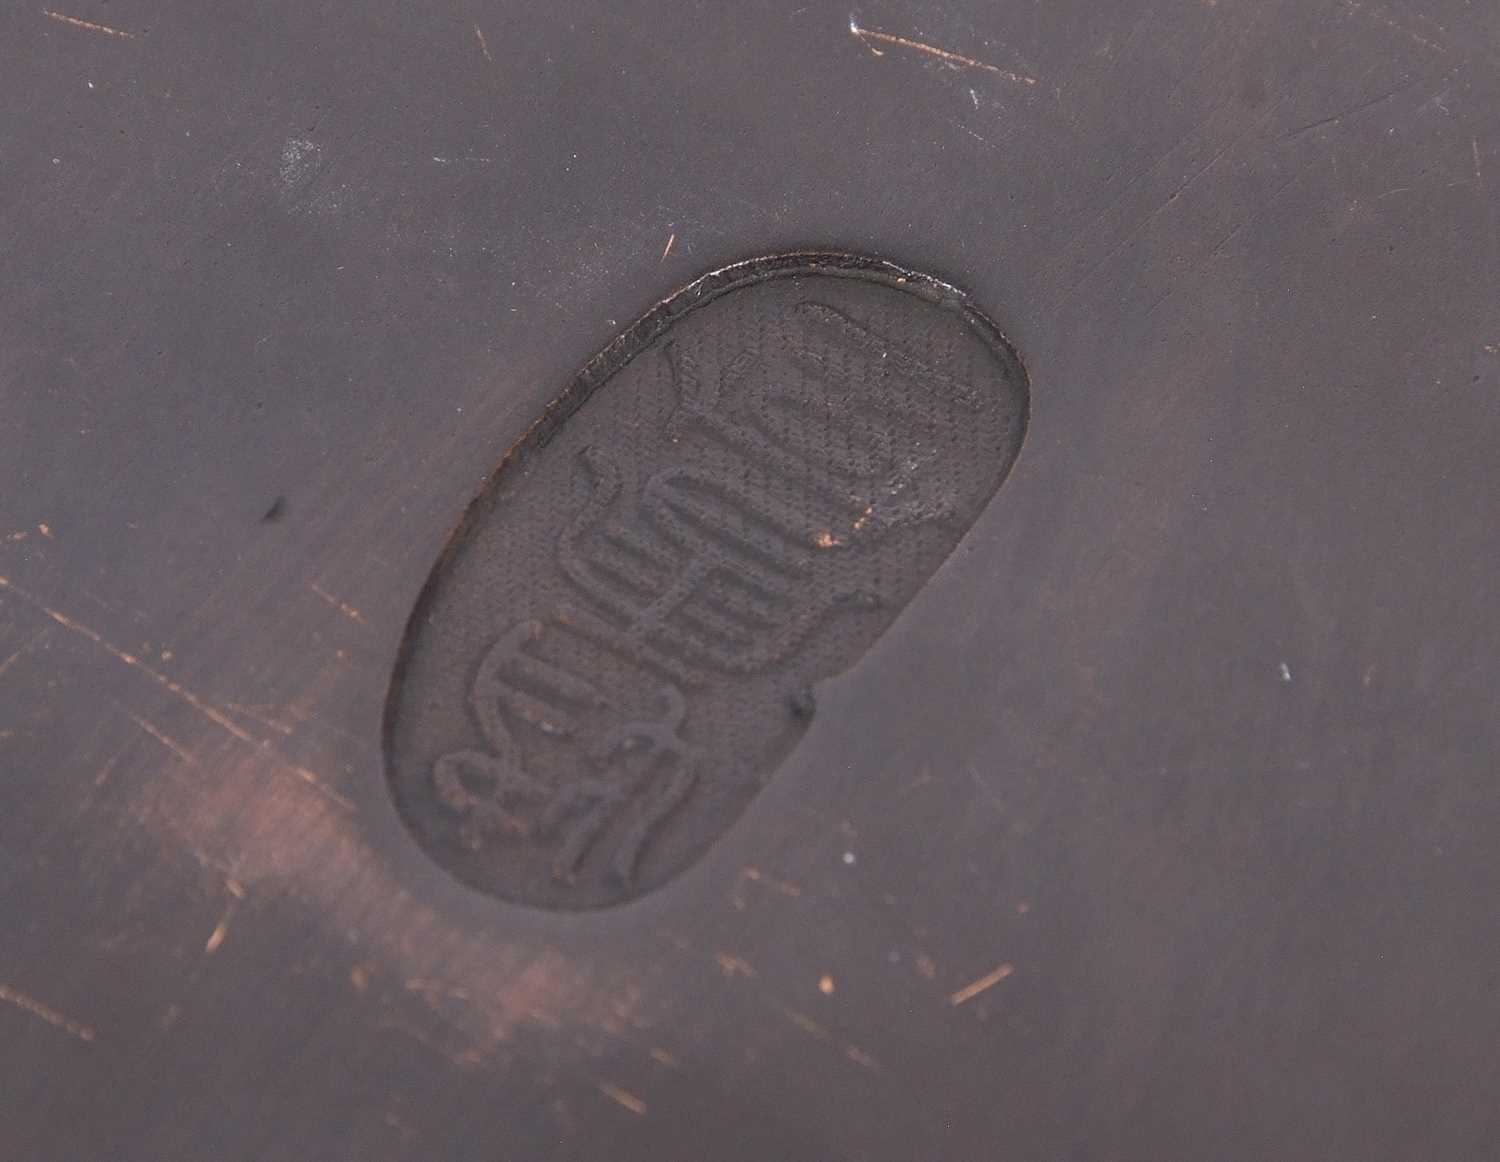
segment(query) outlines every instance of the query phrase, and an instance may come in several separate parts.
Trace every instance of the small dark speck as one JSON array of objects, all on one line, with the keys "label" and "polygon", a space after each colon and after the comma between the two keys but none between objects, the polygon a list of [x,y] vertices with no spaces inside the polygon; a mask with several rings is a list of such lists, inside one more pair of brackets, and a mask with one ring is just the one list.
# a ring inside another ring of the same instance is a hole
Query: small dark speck
[{"label": "small dark speck", "polygon": [[277,496],[260,519],[264,522],[274,522],[279,520],[284,516],[286,509],[286,504],[284,496]]},{"label": "small dark speck", "polygon": [[814,714],[816,707],[816,701],[814,693],[810,687],[805,687],[792,693],[788,699],[788,706],[793,715],[802,719],[810,719]]}]

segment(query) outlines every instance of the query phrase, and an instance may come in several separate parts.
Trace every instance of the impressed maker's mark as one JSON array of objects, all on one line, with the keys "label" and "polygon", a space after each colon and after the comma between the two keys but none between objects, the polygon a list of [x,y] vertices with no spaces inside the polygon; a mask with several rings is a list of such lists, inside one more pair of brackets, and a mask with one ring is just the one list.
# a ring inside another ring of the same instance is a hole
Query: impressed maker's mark
[{"label": "impressed maker's mark", "polygon": [[840,256],[797,255],[745,264],[707,276],[647,315],[597,358],[503,465],[437,565],[410,625],[387,713],[388,774],[402,817],[427,852],[466,883],[507,900],[556,909],[592,908],[635,898],[684,869],[733,824],[798,740],[814,711],[813,686],[859,659],[950,552],[1004,479],[1021,445],[1028,405],[1024,374],[1001,337],[950,287],[886,264]]}]

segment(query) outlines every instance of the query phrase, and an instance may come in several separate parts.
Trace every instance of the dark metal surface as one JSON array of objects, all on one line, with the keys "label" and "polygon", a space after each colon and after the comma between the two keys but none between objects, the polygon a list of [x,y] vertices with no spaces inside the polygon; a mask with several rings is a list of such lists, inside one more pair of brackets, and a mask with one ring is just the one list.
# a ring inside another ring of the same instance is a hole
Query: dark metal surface
[{"label": "dark metal surface", "polygon": [[[1493,1159],[1500,1141],[1495,897],[1500,377],[1495,181],[1500,169],[1500,8],[1457,0],[874,5],[855,12],[814,5],[213,5],[116,1],[0,15],[0,1150],[5,1158],[651,1158]],[[455,517],[504,449],[619,328],[698,273],[750,255],[810,246],[876,253],[963,285],[1025,354],[1033,393],[1028,440],[1002,495],[869,653],[827,688],[799,748],[726,838],[688,873],[631,906],[581,917],[518,909],[463,888],[424,855],[397,819],[382,776],[381,709],[406,618]]]}]

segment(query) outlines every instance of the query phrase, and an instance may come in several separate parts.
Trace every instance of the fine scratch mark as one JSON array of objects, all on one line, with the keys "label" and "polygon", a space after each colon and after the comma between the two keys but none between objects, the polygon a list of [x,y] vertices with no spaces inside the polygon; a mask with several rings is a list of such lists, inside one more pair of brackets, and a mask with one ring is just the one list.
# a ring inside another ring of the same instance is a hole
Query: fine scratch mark
[{"label": "fine scratch mark", "polygon": [[43,14],[53,20],[90,31],[122,39],[134,39],[134,34],[97,23],[62,14],[53,10],[43,9]]},{"label": "fine scratch mark", "polygon": [[0,589],[11,591],[29,602],[59,625],[88,639],[125,664],[140,671],[225,731],[241,741],[254,745],[258,741],[232,720],[183,686],[141,661],[139,657],[113,645],[92,629],[49,607],[5,577],[0,576]]},{"label": "fine scratch mark", "polygon": [[[1447,53],[1446,46],[1422,36],[1406,25],[1401,23],[1377,8],[1368,13],[1370,19],[1386,28],[1399,32],[1414,42],[1439,53]],[[1366,5],[1356,0],[1343,0],[1343,7],[1351,13],[1366,14]]]},{"label": "fine scratch mark", "polygon": [[217,925],[206,941],[204,948],[204,955],[213,955],[223,943],[236,910],[245,896],[245,889],[235,880],[229,877],[226,881],[226,886],[232,897]]},{"label": "fine scratch mark", "polygon": [[128,714],[132,721],[146,733],[155,739],[189,765],[197,765],[197,758],[178,743],[148,721],[133,714]]},{"label": "fine scratch mark", "polygon": [[1011,82],[1031,86],[1037,85],[1037,78],[1012,71],[913,39],[877,30],[861,28],[857,23],[856,18],[851,15],[848,26],[850,33],[876,56],[886,55],[872,41],[897,46],[931,56],[951,66],[963,68],[975,68],[987,71]]},{"label": "fine scratch mark", "polygon": [[1483,191],[1483,181],[1481,167],[1480,153],[1477,138],[1471,138],[1471,143],[1473,158],[1473,166],[1475,182],[1481,191]]},{"label": "fine scratch mark", "polygon": [[[12,592],[64,628],[89,640],[126,665],[141,673],[234,738],[261,751],[269,750],[268,743],[255,737],[219,710],[182,685],[142,661],[139,657],[112,644],[96,631],[47,606],[44,602],[6,577],[0,575],[0,591]],[[350,800],[324,784],[318,776],[302,767],[294,766],[276,756],[278,768],[308,783],[324,797],[345,811],[352,811],[355,807]]]},{"label": "fine scratch mark", "polygon": [[[1206,257],[1205,262],[1216,257],[1222,251],[1249,226],[1259,220],[1263,213],[1274,205],[1285,190],[1302,176],[1301,171],[1284,181],[1261,205],[1260,212],[1252,214],[1229,231],[1210,251]],[[1157,305],[1168,296],[1164,295]],[[1178,289],[1174,287],[1170,290]]]},{"label": "fine scratch mark", "polygon": [[1009,963],[1004,963],[988,973],[953,993],[949,999],[952,1006],[960,1006],[991,988],[1014,973],[1014,966]]},{"label": "fine scratch mark", "polygon": [[1243,138],[1238,138],[1222,147],[1206,162],[1180,183],[1176,189],[1154,210],[1145,218],[1130,229],[1124,237],[1067,289],[1060,302],[1068,301],[1103,268],[1125,249],[1162,214],[1172,207],[1187,190],[1211,169],[1232,149],[1240,145]]},{"label": "fine scratch mark", "polygon": [[117,754],[109,759],[96,775],[94,782],[95,787],[101,787],[109,778],[114,768],[118,761],[119,755]]},{"label": "fine scratch mark", "polygon": [[868,1069],[879,1071],[880,1067],[878,1061],[868,1053],[857,1046],[851,1044],[845,1047],[845,1056],[852,1062]]},{"label": "fine scratch mark", "polygon": [[0,677],[4,674],[17,660],[31,651],[51,630],[51,626],[44,626],[0,664]]},{"label": "fine scratch mark", "polygon": [[481,50],[486,60],[492,63],[494,59],[487,45],[486,39],[480,27],[476,23],[474,30]]},{"label": "fine scratch mark", "polygon": [[736,910],[743,911],[749,906],[742,889],[747,881],[759,884],[787,898],[799,898],[802,893],[800,886],[789,881],[779,880],[769,876],[757,867],[750,865],[742,868],[737,878],[731,900]]},{"label": "fine scratch mark", "polygon": [[648,1108],[645,1102],[635,1095],[613,1084],[600,1081],[597,1086],[603,1094],[627,1110],[638,1116],[646,1116]]},{"label": "fine scratch mark", "polygon": [[366,624],[362,613],[354,606],[337,598],[313,582],[309,582],[309,587],[314,594],[353,621],[360,624]]},{"label": "fine scratch mark", "polygon": [[806,1014],[790,1009],[782,1009],[783,1013],[792,1023],[805,1032],[820,1040],[826,1041],[830,1039],[830,1033]]},{"label": "fine scratch mark", "polygon": [[250,718],[285,736],[291,736],[294,732],[294,726],[270,716],[265,712],[265,708],[259,708],[232,701],[224,701],[224,707],[244,717]]},{"label": "fine scratch mark", "polygon": [[1291,130],[1280,138],[1281,143],[1294,140],[1317,129],[1337,123],[1352,115],[1365,111],[1403,93],[1421,83],[1424,78],[1420,77],[1367,100],[1358,103],[1346,109]]},{"label": "fine scratch mark", "polygon": [[664,261],[670,253],[674,245],[676,236],[674,232],[670,234],[663,250],[660,261]]},{"label": "fine scratch mark", "polygon": [[94,1029],[73,1020],[40,1002],[3,984],[0,984],[0,1000],[19,1008],[85,1042],[93,1042],[97,1037]]}]

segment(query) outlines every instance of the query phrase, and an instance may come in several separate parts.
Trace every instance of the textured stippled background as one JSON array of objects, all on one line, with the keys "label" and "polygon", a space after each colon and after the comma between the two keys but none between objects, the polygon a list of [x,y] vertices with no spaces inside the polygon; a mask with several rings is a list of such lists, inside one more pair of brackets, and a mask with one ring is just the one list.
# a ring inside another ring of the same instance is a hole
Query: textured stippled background
[{"label": "textured stippled background", "polygon": [[[1500,178],[1500,6],[1464,0],[1166,0],[897,3],[785,3],[309,4],[49,0],[45,7],[128,35],[94,31],[16,4],[0,15],[0,901],[0,1153],[20,1159],[121,1159],[930,1158],[1494,1160],[1499,1106],[1496,877],[1500,372],[1495,189]],[[722,875],[677,882],[591,924],[506,909],[454,882],[409,840],[383,786],[379,721],[404,624],[456,513],[494,465],[496,432],[520,429],[617,329],[705,268],[804,245],[874,252],[948,278],[982,302],[1026,357],[1034,402],[1025,451],[996,503],[878,645],[826,693],[797,753],[726,841]],[[980,62],[972,66],[869,35],[870,29]],[[1012,974],[955,1005],[1007,963]]]}]

